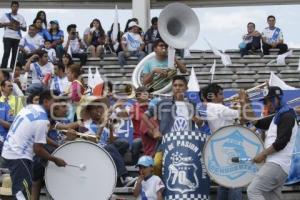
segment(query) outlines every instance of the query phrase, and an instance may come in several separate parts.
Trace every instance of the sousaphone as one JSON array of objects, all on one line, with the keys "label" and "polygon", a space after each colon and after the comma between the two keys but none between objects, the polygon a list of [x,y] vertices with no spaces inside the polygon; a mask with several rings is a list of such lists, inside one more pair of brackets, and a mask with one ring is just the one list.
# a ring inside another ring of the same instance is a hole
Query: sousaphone
[{"label": "sousaphone", "polygon": [[[184,49],[189,47],[197,40],[200,30],[200,24],[197,16],[193,10],[185,4],[179,3],[173,3],[166,6],[162,11],[159,16],[158,23],[158,30],[162,39],[169,45],[169,49],[179,49]],[[153,94],[163,94],[171,91],[172,81],[171,83],[172,77],[177,74],[173,64],[173,66],[169,66],[170,72],[168,77],[168,82],[162,79],[154,78],[154,81],[159,81],[158,83],[156,82],[152,83],[152,86],[156,86],[153,88],[160,88],[157,90],[153,91]],[[132,78],[132,82],[135,88],[139,87],[143,85],[141,78],[142,73],[145,63],[151,59],[155,57],[155,53],[153,52],[141,60],[134,70]],[[156,87],[161,83],[165,85],[162,88]],[[171,54],[169,50],[169,55]]]}]

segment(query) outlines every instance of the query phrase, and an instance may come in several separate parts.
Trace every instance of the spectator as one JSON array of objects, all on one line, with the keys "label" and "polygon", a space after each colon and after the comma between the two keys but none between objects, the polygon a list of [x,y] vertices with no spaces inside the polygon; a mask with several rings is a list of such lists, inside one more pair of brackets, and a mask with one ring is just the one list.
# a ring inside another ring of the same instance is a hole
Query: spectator
[{"label": "spectator", "polygon": [[84,49],[85,49],[85,46],[82,40],[80,39],[79,34],[76,29],[77,28],[76,24],[71,24],[67,27],[68,37],[68,38],[64,45],[64,51],[69,53],[70,52],[72,57],[79,58],[80,60],[81,65],[86,65],[87,55]]},{"label": "spectator", "polygon": [[[7,103],[3,102],[0,102],[0,153],[2,153],[2,149],[4,141],[6,138],[8,131],[13,120],[13,118],[10,114],[10,107]],[[1,84],[2,87],[2,84],[6,81],[2,81]]]},{"label": "spectator", "polygon": [[44,44],[45,48],[43,50],[47,51],[48,55],[48,62],[50,62],[54,64],[58,63],[57,62],[57,58],[55,49],[51,48],[51,41],[47,40],[45,40]]},{"label": "spectator", "polygon": [[116,40],[114,40],[113,35],[113,30],[114,22],[111,26],[111,28],[108,32],[107,35],[107,39],[106,37],[107,41],[108,47],[111,52],[111,53],[115,53],[118,54],[121,50],[122,52],[121,42],[121,38],[123,34],[124,33],[120,31],[120,25],[118,22],[118,32]]},{"label": "spectator", "polygon": [[151,28],[147,30],[144,36],[145,46],[146,44],[146,50],[148,54],[152,52],[153,50],[153,44],[156,40],[161,39],[160,35],[158,31],[158,19],[157,17],[153,17],[151,20]]},{"label": "spectator", "polygon": [[[129,26],[130,22],[136,22],[134,23],[139,24],[139,22],[137,18],[132,18],[128,20],[125,27],[124,33],[128,32],[129,30]],[[139,29],[138,33],[142,36],[143,36],[143,31],[141,27],[139,27]]]},{"label": "spectator", "polygon": [[69,82],[67,77],[65,71],[64,65],[60,64],[54,66],[54,76],[51,83],[50,89],[53,90],[57,91],[60,94],[58,95],[63,95],[67,93],[67,91],[70,87],[70,84],[72,83]]},{"label": "spectator", "polygon": [[2,82],[4,80],[10,80],[10,76],[9,71],[3,70],[4,69],[1,70],[0,68],[0,82]]},{"label": "spectator", "polygon": [[[29,87],[28,90],[31,87],[37,87],[37,85],[39,85],[48,86],[49,80],[50,80],[54,70],[54,67],[52,63],[48,62],[48,55],[47,51],[43,50],[41,50],[29,58],[25,66],[25,71],[29,72],[30,70],[32,73],[32,83]],[[34,60],[38,59],[37,60],[37,61]]]},{"label": "spectator", "polygon": [[50,27],[49,32],[51,36],[51,44],[52,48],[54,48],[56,52],[57,57],[60,58],[61,58],[64,51],[62,44],[63,44],[64,40],[64,32],[61,30],[60,29],[59,24],[57,20],[53,20],[51,21],[50,22]]},{"label": "spectator", "polygon": [[279,48],[279,53],[277,54],[282,54],[288,51],[288,47],[287,45],[283,43],[283,34],[280,28],[276,27],[275,26],[276,20],[274,16],[270,15],[269,17],[268,15],[267,21],[269,26],[264,29],[262,33],[263,49],[264,56],[265,55],[269,55],[269,49],[274,48]]},{"label": "spectator", "polygon": [[253,22],[249,22],[247,25],[247,31],[248,33],[243,36],[243,42],[239,45],[241,56],[248,55],[249,52],[252,53],[256,51],[261,49],[261,34],[257,31],[255,29],[255,25]]},{"label": "spectator", "polygon": [[81,70],[80,66],[74,64],[70,66],[67,72],[68,81],[72,83],[71,84],[69,94],[70,98],[73,103],[79,103],[79,102],[81,98],[84,93],[84,87],[82,83],[79,79],[81,74]]},{"label": "spectator", "polygon": [[20,73],[22,73],[22,65],[20,63],[16,63],[15,70],[12,78],[14,83],[16,83],[21,90],[24,91],[26,90],[27,81],[24,83],[23,77],[26,75]]},{"label": "spectator", "polygon": [[37,33],[41,36],[42,36],[44,40],[48,40],[51,41],[52,39],[50,34],[47,29],[43,28],[42,19],[38,18],[35,18],[33,22],[33,23],[35,26],[37,30]]},{"label": "spectator", "polygon": [[27,59],[37,52],[39,50],[41,50],[44,45],[44,40],[38,33],[37,35],[37,30],[34,25],[30,25],[28,30],[28,34],[22,38],[19,44],[19,49],[20,51],[18,57],[18,61],[21,65],[25,65],[26,63],[26,59]]},{"label": "spectator", "polygon": [[98,19],[94,19],[90,25],[90,28],[88,32],[87,33],[87,40],[88,50],[91,54],[91,57],[100,57],[103,52],[104,46],[106,39],[105,31],[103,29],[101,23]]},{"label": "spectator", "polygon": [[145,53],[143,50],[145,45],[140,35],[139,34],[139,27],[136,22],[130,22],[128,28],[129,26],[129,32],[125,33],[122,37],[122,47],[123,51],[121,51],[118,55],[119,64],[122,66],[120,67],[122,67],[127,64],[126,59],[124,58],[131,56],[136,56],[138,57],[138,61],[140,61],[144,58],[145,54]]},{"label": "spectator", "polygon": [[13,95],[13,86],[11,81],[9,80],[5,80],[1,82],[1,93],[0,102],[8,103],[8,104],[10,107],[10,113],[12,117],[15,117],[18,113],[23,107],[23,103],[21,98]]},{"label": "spectator", "polygon": [[40,18],[42,21],[42,25],[43,29],[47,29],[48,28],[47,17],[46,19],[46,14],[42,9],[40,12],[39,10],[36,16],[36,18]]},{"label": "spectator", "polygon": [[64,67],[66,72],[67,70],[68,69],[70,65],[74,64],[73,60],[70,54],[66,53],[64,53],[62,57],[62,59],[60,59],[58,64],[62,64]]},{"label": "spectator", "polygon": [[14,66],[16,57],[18,49],[19,42],[22,37],[21,33],[21,29],[22,31],[26,31],[26,24],[25,19],[21,15],[17,13],[19,8],[19,3],[16,1],[12,1],[11,4],[11,13],[6,13],[1,17],[0,22],[0,28],[5,28],[4,32],[3,41],[3,46],[4,48],[2,61],[1,66],[1,68],[7,68],[9,56],[10,56],[10,52],[12,52],[10,67],[11,68],[15,67]]}]

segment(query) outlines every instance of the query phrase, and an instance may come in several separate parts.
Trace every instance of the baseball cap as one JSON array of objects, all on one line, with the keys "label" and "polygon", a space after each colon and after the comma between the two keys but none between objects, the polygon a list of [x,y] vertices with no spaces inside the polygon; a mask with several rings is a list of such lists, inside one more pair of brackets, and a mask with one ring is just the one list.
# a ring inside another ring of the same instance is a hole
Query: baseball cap
[{"label": "baseball cap", "polygon": [[154,162],[152,157],[148,156],[143,156],[141,157],[140,157],[136,166],[142,166],[149,167],[154,165]]},{"label": "baseball cap", "polygon": [[131,21],[128,25],[128,28],[132,28],[132,27],[136,26],[140,28],[140,27],[135,21]]},{"label": "baseball cap", "polygon": [[262,100],[277,96],[277,97],[281,97],[283,94],[283,92],[281,88],[276,86],[269,86],[268,88],[263,91],[263,98]]},{"label": "baseball cap", "polygon": [[50,20],[50,24],[55,24],[59,25],[58,21],[56,20],[52,20],[51,22]]}]

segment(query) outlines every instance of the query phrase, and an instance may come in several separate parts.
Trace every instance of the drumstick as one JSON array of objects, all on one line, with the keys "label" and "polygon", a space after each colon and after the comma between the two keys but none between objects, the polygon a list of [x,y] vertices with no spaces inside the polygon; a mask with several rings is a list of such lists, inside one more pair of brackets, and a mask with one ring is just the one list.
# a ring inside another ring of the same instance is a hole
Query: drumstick
[{"label": "drumstick", "polygon": [[67,166],[78,168],[82,171],[84,171],[86,168],[87,167],[83,164],[78,165],[80,166],[77,165],[67,164]]},{"label": "drumstick", "polygon": [[[244,158],[236,157],[232,157],[231,160],[233,163],[246,162],[253,160],[250,158]],[[300,152],[294,152],[296,153],[292,153],[292,155],[296,155],[300,154]]]}]

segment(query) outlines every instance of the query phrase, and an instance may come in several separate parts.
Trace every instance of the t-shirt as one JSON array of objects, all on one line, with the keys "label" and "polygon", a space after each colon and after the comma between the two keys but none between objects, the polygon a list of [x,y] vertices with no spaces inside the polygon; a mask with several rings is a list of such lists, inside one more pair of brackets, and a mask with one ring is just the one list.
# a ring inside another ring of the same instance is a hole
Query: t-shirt
[{"label": "t-shirt", "polygon": [[235,119],[239,118],[239,111],[235,110],[232,109],[222,104],[217,103],[213,103],[209,102],[208,104],[207,102],[207,108],[206,112],[207,116],[207,120],[210,128],[212,132],[213,133],[220,128],[226,126],[233,125],[235,121]]},{"label": "t-shirt", "polygon": [[145,200],[143,199],[152,200],[157,200],[157,192],[163,188],[165,188],[164,184],[161,179],[157,176],[156,175],[152,175],[149,179],[145,180],[142,181],[141,185],[142,185],[140,194],[137,199],[138,200]]},{"label": "t-shirt", "polygon": [[177,101],[176,102],[176,113],[174,123],[172,129],[172,131],[185,131],[189,130],[189,113],[188,108],[185,102]]},{"label": "t-shirt", "polygon": [[0,98],[0,102],[6,102],[6,100],[10,108],[10,115],[15,116],[16,116],[23,107],[23,99],[20,97],[12,95],[8,96],[8,101],[4,95],[3,94]]},{"label": "t-shirt", "polygon": [[61,30],[58,31],[58,32],[54,34],[55,33],[50,33],[52,41],[56,41],[60,40],[64,38],[64,32]]},{"label": "t-shirt", "polygon": [[125,39],[125,41],[123,40],[122,39],[122,43],[127,45],[128,52],[129,51],[137,51],[140,47],[144,43],[141,37],[138,33],[136,34],[131,32],[127,32],[121,37]]},{"label": "t-shirt", "polygon": [[69,82],[67,77],[65,76],[61,78],[57,76],[55,76],[52,80],[50,87],[51,90],[55,90],[60,92],[59,93],[60,95],[66,93],[67,93],[68,89],[70,88],[71,82]]},{"label": "t-shirt", "polygon": [[[10,13],[5,13],[0,19],[0,23],[9,23],[11,20],[9,18],[10,15],[12,19],[19,22],[21,27],[24,28],[26,28],[26,23],[24,17],[19,14],[15,15],[14,15]],[[4,38],[20,39],[22,38],[21,31],[17,31],[10,29],[6,27],[4,33]]]},{"label": "t-shirt", "polygon": [[[7,122],[11,122],[13,121],[13,117],[10,113],[10,108],[8,104],[6,103],[0,102],[0,119],[5,121]],[[7,135],[8,129],[3,127],[0,123],[0,142],[4,142],[5,139]]]},{"label": "t-shirt", "polygon": [[154,68],[156,68],[167,69],[168,67],[168,61],[167,57],[166,59],[162,61],[155,59],[157,58],[153,58],[149,60],[145,63],[143,70],[143,73],[146,74],[150,73]]},{"label": "t-shirt", "polygon": [[77,80],[75,80],[71,83],[70,88],[70,98],[72,101],[73,102],[79,102],[81,99],[81,97],[84,93],[84,88],[81,82]]},{"label": "t-shirt", "polygon": [[[78,39],[78,38],[73,39],[75,40],[70,40],[69,45],[70,50],[72,54],[79,53],[83,53],[84,50],[80,48],[80,43]],[[67,41],[66,39],[63,46],[66,47]]]},{"label": "t-shirt", "polygon": [[270,27],[266,27],[262,32],[262,37],[265,37],[267,41],[267,43],[272,43],[280,41],[278,40],[283,40],[283,36],[282,32],[280,28],[276,27],[273,29],[268,28]]},{"label": "t-shirt", "polygon": [[43,47],[44,43],[44,39],[38,34],[37,34],[33,37],[32,37],[28,35],[24,36],[20,41],[19,46],[23,48],[24,48],[27,53],[31,53],[42,47]]},{"label": "t-shirt", "polygon": [[[100,124],[97,124],[90,119],[90,120],[85,121],[84,123],[84,127],[88,129],[88,133],[96,135],[98,131],[99,125]],[[109,129],[106,127],[104,127],[102,133],[100,137],[99,143],[101,146],[105,146],[109,141]]]},{"label": "t-shirt", "polygon": [[57,59],[56,57],[56,53],[55,49],[52,48],[48,49],[44,48],[43,50],[47,51],[48,55],[48,62],[55,63]]},{"label": "t-shirt", "polygon": [[52,75],[54,72],[54,67],[52,63],[48,62],[46,65],[42,66],[39,65],[38,62],[35,62],[30,64],[30,69],[32,72],[32,83],[42,83],[43,78],[48,74]]},{"label": "t-shirt", "polygon": [[34,143],[46,144],[46,138],[50,125],[46,111],[39,105],[30,104],[21,110],[14,120],[14,121],[9,130],[6,140],[5,140],[2,152],[2,157],[9,159],[27,159],[32,160],[34,155],[33,148]]},{"label": "t-shirt", "polygon": [[39,36],[40,34],[41,38],[42,36],[44,40],[49,40],[50,42],[52,38],[50,34],[47,29],[42,28],[38,33]]}]

